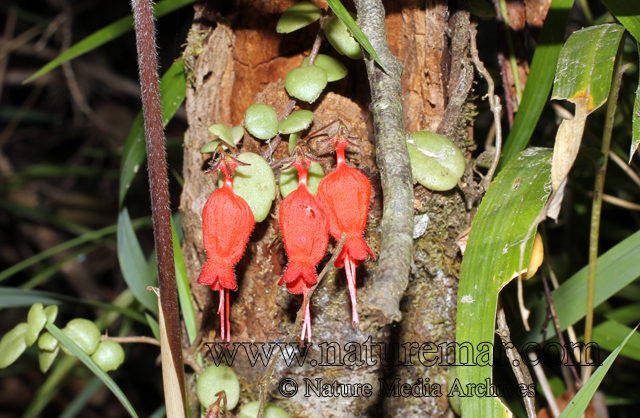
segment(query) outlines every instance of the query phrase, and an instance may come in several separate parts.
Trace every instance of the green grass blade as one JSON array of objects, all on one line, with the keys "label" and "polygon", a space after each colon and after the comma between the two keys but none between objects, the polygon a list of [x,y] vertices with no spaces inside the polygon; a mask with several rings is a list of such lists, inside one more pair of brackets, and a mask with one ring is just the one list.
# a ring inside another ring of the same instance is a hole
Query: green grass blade
[{"label": "green grass blade", "polygon": [[[594,308],[599,305],[624,288],[640,276],[640,271],[638,267],[638,259],[640,259],[640,230],[599,257],[597,263]],[[554,306],[561,330],[566,329],[580,320],[586,315],[586,307],[588,272],[588,265],[567,280],[557,289],[552,292]],[[545,299],[541,298],[531,304],[531,315],[528,320],[532,331],[523,340],[540,342],[555,335],[554,327],[548,327],[546,337],[541,334],[540,329],[546,317],[547,308]]]},{"label": "green grass blade", "polygon": [[[632,119],[632,141],[629,158],[629,163],[630,163],[640,143],[640,82],[639,84],[636,93],[635,101],[633,110]],[[640,51],[640,42],[638,45]]]},{"label": "green grass blade", "polygon": [[602,0],[602,2],[609,10],[625,27],[634,37],[640,43],[640,2],[636,1],[622,0]]},{"label": "green grass blade", "polygon": [[[126,194],[133,180],[146,158],[146,147],[144,125],[142,112],[139,112],[129,133],[123,151],[122,161],[120,174],[119,201],[120,206],[122,206]],[[186,77],[184,71],[183,61],[181,59],[176,61],[163,76],[160,83],[160,89],[162,113],[163,127],[167,125],[184,100],[186,95]]]},{"label": "green grass blade", "polygon": [[627,305],[623,307],[611,310],[604,313],[604,317],[622,324],[640,323],[640,304],[636,303],[635,304]]},{"label": "green grass blade", "polygon": [[151,329],[154,336],[157,340],[160,340],[160,335],[159,326],[158,322],[154,317],[147,313],[145,313],[145,316],[147,320],[148,324]]},{"label": "green grass blade", "polygon": [[630,332],[621,345],[616,348],[615,351],[610,354],[602,365],[596,371],[575,396],[565,410],[560,414],[559,418],[580,418],[584,412],[604,377],[614,361],[627,342],[635,332],[635,329]]},{"label": "green grass blade", "polygon": [[[87,233],[53,247],[18,263],[11,267],[0,272],[0,282],[13,275],[54,255],[85,243],[95,241],[109,235],[117,232],[117,225],[113,225]],[[134,229],[151,225],[151,217],[135,219],[131,223]]]},{"label": "green grass blade", "polygon": [[327,0],[327,3],[336,15],[347,27],[355,39],[385,72],[387,71],[370,42],[355,22],[349,12],[347,11],[339,0]]},{"label": "green grass blade", "polygon": [[[613,320],[609,320],[600,324],[593,329],[593,341],[597,343],[600,348],[610,351],[614,351],[625,339],[632,332],[631,336],[619,354],[638,361],[640,361],[640,334],[634,333],[631,328]],[[585,339],[581,338],[582,342]]]},{"label": "green grass blade", "polygon": [[[544,205],[551,191],[550,180],[552,149],[532,148],[522,152],[507,165],[492,184],[484,198],[474,219],[463,260],[459,288],[456,340],[471,344],[474,349],[486,342],[493,343],[498,294],[503,287],[517,276],[520,268],[526,270],[535,234],[527,235]],[[462,416],[475,417],[503,417],[508,415],[506,407],[497,397],[461,396]],[[491,368],[481,365],[458,367],[459,380],[464,388],[468,383],[482,384],[493,376]],[[527,239],[524,259],[521,264],[521,244]]]},{"label": "green grass blade", "polygon": [[119,215],[117,236],[118,258],[122,273],[128,286],[139,301],[149,310],[157,315],[158,313],[158,304],[157,299],[154,293],[147,290],[148,286],[157,286],[157,282],[152,281],[152,276],[132,225],[127,209],[125,207]]},{"label": "green grass blade", "polygon": [[61,294],[36,290],[15,288],[11,287],[0,287],[0,309],[6,308],[25,307],[30,306],[38,302],[47,305],[66,303],[82,304],[92,306],[110,311],[117,312],[141,323],[147,324],[145,317],[135,310],[114,304],[83,299],[80,299]]},{"label": "green grass blade", "polygon": [[513,126],[506,140],[502,152],[503,156],[500,161],[499,170],[505,167],[509,160],[523,150],[527,145],[532,135],[538,120],[547,101],[552,86],[559,54],[562,47],[569,14],[575,0],[553,0],[551,4],[541,32],[532,62],[529,75],[527,79],[527,85],[533,87],[528,89],[525,87],[520,105],[514,120]]},{"label": "green grass blade", "polygon": [[174,251],[175,267],[176,276],[179,301],[188,336],[191,343],[195,340],[197,333],[197,329],[195,316],[187,273],[181,249],[181,241],[178,236],[176,224],[179,222],[172,222],[172,231]]},{"label": "green grass blade", "polygon": [[90,382],[73,400],[65,409],[59,418],[75,418],[82,410],[86,405],[97,390],[101,388],[103,384],[98,377],[93,377]]},{"label": "green grass blade", "polygon": [[84,226],[65,219],[40,209],[31,206],[23,205],[7,199],[0,199],[0,209],[2,209],[15,214],[21,217],[39,222],[46,222],[71,233],[76,235],[80,235],[86,233],[91,232],[91,229]]},{"label": "green grass blade", "polygon": [[51,323],[47,323],[45,327],[62,345],[70,351],[92,371],[114,394],[133,418],[139,418],[125,395],[116,383],[112,380],[110,376],[101,370],[89,356],[70,339],[57,327]]},{"label": "green grass blade", "polygon": [[[56,68],[65,62],[78,57],[116,38],[133,29],[133,16],[129,15],[98,31],[72,46],[53,60],[48,63],[25,81],[24,83],[28,83],[38,78]],[[184,6],[195,2],[197,0],[165,0],[156,4],[154,8],[154,16],[157,18],[161,17]]]}]

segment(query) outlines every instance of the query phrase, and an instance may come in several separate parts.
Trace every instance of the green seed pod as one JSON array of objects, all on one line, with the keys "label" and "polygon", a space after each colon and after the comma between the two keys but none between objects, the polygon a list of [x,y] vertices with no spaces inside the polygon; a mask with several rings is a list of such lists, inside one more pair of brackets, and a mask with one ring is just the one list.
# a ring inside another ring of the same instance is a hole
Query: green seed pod
[{"label": "green seed pod", "polygon": [[[315,60],[314,64],[324,69],[327,74],[327,78],[328,82],[336,81],[341,79],[345,77],[348,73],[347,67],[335,58],[322,54],[318,54]],[[303,60],[302,67],[306,67],[309,60],[309,56]]]},{"label": "green seed pod", "polygon": [[25,341],[28,347],[29,347],[35,343],[40,333],[44,327],[47,321],[47,317],[44,311],[42,303],[35,303],[30,309],[28,315],[27,324],[28,322],[28,327],[25,338]]},{"label": "green seed pod", "polygon": [[263,104],[255,104],[250,106],[245,113],[244,122],[245,128],[255,137],[263,140],[267,140],[277,135],[278,120],[276,111],[270,106]]},{"label": "green seed pod", "polygon": [[289,135],[288,147],[288,151],[290,155],[291,154],[301,136],[301,132],[294,132]]},{"label": "green seed pod", "polygon": [[96,350],[91,357],[96,364],[105,372],[115,370],[124,362],[124,351],[120,344],[116,342],[107,340],[101,342]]},{"label": "green seed pod", "polygon": [[60,350],[59,346],[52,351],[41,351],[38,357],[40,370],[44,373],[46,373],[53,363],[58,354]]},{"label": "green seed pod", "polygon": [[[101,334],[97,326],[92,322],[88,320],[80,318],[77,318],[70,321],[64,329],[62,329],[63,333],[82,349],[86,354],[91,355],[96,351],[100,342]],[[73,354],[63,347],[63,351],[67,354],[71,355]]]},{"label": "green seed pod", "polygon": [[421,131],[411,135],[411,141],[407,141],[409,153],[414,180],[426,187],[432,190],[439,191],[446,191],[455,187],[458,181],[464,173],[466,166],[464,158],[460,150],[452,141],[445,137],[434,133]]},{"label": "green seed pod", "polygon": [[7,367],[17,360],[27,347],[25,339],[28,327],[28,323],[20,323],[7,333],[3,337],[0,341],[0,369]]},{"label": "green seed pod", "polygon": [[241,126],[232,127],[230,131],[233,141],[234,144],[237,145],[243,137],[245,133],[245,129]]},{"label": "green seed pod", "polygon": [[232,410],[237,406],[240,393],[240,388],[238,378],[233,369],[225,365],[219,366],[208,366],[198,378],[196,389],[198,398],[203,407],[207,409],[217,400],[216,394],[222,391],[226,391],[227,409]]},{"label": "green seed pod", "polygon": [[200,154],[213,153],[218,147],[218,146],[222,141],[218,139],[218,140],[211,141],[205,144],[200,150]]},{"label": "green seed pod", "polygon": [[38,340],[38,347],[43,351],[48,351],[53,352],[58,346],[58,341],[53,335],[48,332],[44,332]]},{"label": "green seed pod", "polygon": [[56,305],[51,305],[45,308],[44,307],[44,312],[47,318],[47,322],[54,323],[57,317],[58,311],[58,306]]},{"label": "green seed pod", "polygon": [[277,24],[277,33],[290,33],[307,26],[319,19],[321,16],[321,9],[311,3],[305,2],[301,2],[291,6],[284,11]]},{"label": "green seed pod", "polygon": [[278,124],[278,131],[283,134],[289,134],[302,131],[306,129],[310,126],[312,122],[314,117],[313,112],[306,110],[299,110],[294,112],[288,117]]},{"label": "green seed pod", "polygon": [[289,95],[305,102],[312,103],[318,98],[326,86],[328,78],[324,69],[316,65],[300,68],[293,68],[285,77],[285,87]]},{"label": "green seed pod", "polygon": [[231,133],[227,127],[221,124],[217,124],[209,127],[208,130],[213,134],[223,141],[232,148],[235,147],[235,144]]},{"label": "green seed pod", "polygon": [[[290,418],[287,412],[282,408],[275,405],[271,403],[267,402],[264,409],[262,417],[265,418]],[[237,418],[257,418],[259,410],[260,401],[252,401],[242,406],[242,407]]]},{"label": "green seed pod", "polygon": [[[276,188],[275,177],[269,164],[259,155],[249,152],[245,152],[238,155],[237,159],[245,163],[250,164],[249,166],[236,166],[233,178],[233,187],[234,193],[240,196],[247,202],[251,209],[254,216],[255,222],[262,222],[268,215],[273,201],[276,195]],[[223,186],[223,178],[221,174],[218,181],[219,188]]]},{"label": "green seed pod", "polygon": [[[341,54],[353,59],[358,59],[362,58],[362,51],[358,42],[354,39],[346,26],[337,16],[333,16],[326,20],[324,28],[325,34],[331,45]],[[355,21],[356,14],[351,13],[351,14]]]},{"label": "green seed pod", "polygon": [[[287,197],[292,192],[298,188],[299,183],[298,172],[293,166],[285,170],[282,170],[280,174],[279,181],[280,191],[283,197]],[[308,186],[310,193],[317,195],[318,186],[324,176],[324,172],[322,166],[316,162],[312,162],[308,171]]]}]

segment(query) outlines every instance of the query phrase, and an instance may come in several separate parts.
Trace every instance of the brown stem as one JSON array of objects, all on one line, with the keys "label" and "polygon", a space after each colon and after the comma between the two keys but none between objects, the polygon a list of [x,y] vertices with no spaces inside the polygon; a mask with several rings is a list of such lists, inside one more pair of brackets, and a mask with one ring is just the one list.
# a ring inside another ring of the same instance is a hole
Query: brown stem
[{"label": "brown stem", "polygon": [[[340,253],[346,239],[346,235],[344,232],[341,239],[333,253],[333,255],[327,263],[318,277],[316,284],[310,289],[297,314],[296,320],[287,337],[286,343],[290,343],[297,339],[303,321],[305,309],[310,300],[311,297],[324,277],[334,266],[335,261]],[[260,405],[257,418],[262,418],[263,413],[266,401],[268,386],[271,380],[277,361],[274,359],[268,366],[267,370],[260,380]]]},{"label": "brown stem", "polygon": [[402,65],[390,51],[387,41],[385,23],[385,10],[380,0],[356,0],[357,23],[369,40],[388,72],[386,73],[378,67],[372,58],[366,58],[365,62],[371,91],[371,107],[373,114],[376,148],[376,161],[380,171],[383,196],[383,216],[381,224],[381,245],[378,266],[372,281],[371,296],[365,305],[363,317],[367,317],[369,323],[381,327],[394,321],[399,321],[402,317],[399,307],[400,301],[407,287],[413,251],[413,191],[412,176],[408,151],[406,144],[407,136],[404,130],[401,81]]},{"label": "brown stem", "polygon": [[[527,387],[533,387],[533,381],[526,364],[523,361],[518,351],[511,342],[510,331],[507,324],[505,314],[500,302],[498,303],[497,322],[498,326],[496,330],[496,333],[501,339],[513,370],[519,384],[523,384]],[[528,418],[536,418],[535,401],[535,397],[524,396],[523,399],[527,412]]]},{"label": "brown stem", "polygon": [[101,336],[101,341],[113,341],[121,344],[128,343],[142,343],[149,344],[157,346],[160,346],[160,341],[154,338],[146,336],[141,336],[119,337],[111,337],[107,335]]},{"label": "brown stem", "polygon": [[142,88],[142,99],[147,148],[148,170],[151,196],[155,244],[157,256],[160,298],[171,355],[174,360],[175,373],[179,384],[185,417],[187,413],[186,409],[184,367],[182,359],[181,331],[174,262],[168,182],[160,97],[153,11],[151,0],[132,0],[136,37],[140,80]]},{"label": "brown stem", "polygon": [[501,115],[502,109],[499,96],[495,95],[495,86],[493,80],[480,59],[478,54],[476,37],[477,33],[476,24],[470,26],[471,53],[472,59],[478,71],[485,79],[488,85],[488,98],[491,110],[494,116],[495,136],[495,155],[491,166],[486,175],[483,179],[481,184],[484,190],[488,190],[498,165],[501,156],[502,138]]}]

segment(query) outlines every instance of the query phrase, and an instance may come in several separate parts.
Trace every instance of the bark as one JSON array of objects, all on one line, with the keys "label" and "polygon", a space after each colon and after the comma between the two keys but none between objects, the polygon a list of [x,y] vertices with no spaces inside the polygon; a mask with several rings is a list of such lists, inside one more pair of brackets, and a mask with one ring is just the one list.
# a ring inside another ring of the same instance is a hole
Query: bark
[{"label": "bark", "polygon": [[[208,288],[194,284],[206,258],[202,245],[201,212],[208,195],[215,189],[214,179],[202,173],[208,161],[198,151],[209,139],[208,126],[219,122],[230,127],[241,124],[245,109],[255,102],[270,104],[281,116],[289,99],[281,81],[289,70],[298,66],[310,50],[318,27],[317,23],[290,35],[276,35],[275,28],[279,14],[294,2],[290,1],[239,0],[229,10],[213,9],[210,4],[198,10],[193,30],[205,30],[204,41],[190,50],[201,52],[194,57],[186,104],[190,127],[185,137],[184,188],[180,207],[185,235],[183,249],[199,323],[207,332],[206,341],[217,341],[217,297]],[[417,185],[410,197],[414,215],[428,215],[430,224],[423,236],[412,240],[413,254],[407,289],[400,301],[401,322],[387,325],[368,320],[359,331],[351,327],[350,304],[344,270],[334,271],[325,278],[311,302],[314,343],[335,342],[343,349],[346,342],[441,342],[454,340],[457,284],[461,258],[453,239],[469,224],[464,197],[459,189],[437,194]],[[399,92],[406,131],[436,130],[453,101],[448,88],[451,63],[466,58],[464,48],[452,56],[450,37],[445,34],[449,21],[445,2],[438,0],[418,1],[385,1],[387,36],[390,51],[404,68]],[[293,398],[283,398],[272,383],[271,401],[286,407],[291,416],[325,417],[330,416],[444,416],[448,408],[448,398],[401,398],[378,397],[379,377],[391,384],[398,377],[401,383],[413,383],[420,377],[445,386],[447,369],[438,367],[386,367],[380,360],[376,364],[319,366],[287,367],[280,361],[273,377],[278,381],[285,377],[294,378],[302,389],[304,378],[320,378],[326,383],[371,383],[375,393],[369,397],[304,397],[303,389]],[[244,256],[236,268],[239,290],[231,295],[231,341],[283,341],[303,299],[277,286],[287,262],[282,246],[278,244],[277,210],[281,199],[277,198],[268,219],[256,226]],[[380,148],[376,141],[369,86],[364,63],[338,56],[325,41],[320,52],[339,58],[350,69],[347,78],[330,84],[326,92],[312,105],[302,104],[295,108],[311,109],[316,116],[311,130],[340,118],[361,141],[360,149],[348,154],[349,162],[368,176],[373,187],[366,238],[375,255],[381,254],[381,232],[383,220],[383,197],[380,172],[375,160],[387,156],[375,155]],[[243,389],[241,403],[257,397],[259,380],[266,369],[259,364],[252,368],[242,351],[236,358],[233,369],[240,375]],[[466,130],[470,120],[466,89],[451,110],[452,139],[465,151],[472,145]],[[378,293],[374,284],[377,262],[370,260],[357,269],[359,302],[364,306]],[[308,145],[309,151],[325,159],[325,172],[333,170],[336,161],[322,144],[312,140]],[[242,146],[243,150],[261,153],[268,146],[246,134]],[[285,141],[274,152],[274,161],[285,157],[287,153]],[[308,359],[320,362],[321,350],[315,346]],[[327,8],[319,0],[316,5]]]}]

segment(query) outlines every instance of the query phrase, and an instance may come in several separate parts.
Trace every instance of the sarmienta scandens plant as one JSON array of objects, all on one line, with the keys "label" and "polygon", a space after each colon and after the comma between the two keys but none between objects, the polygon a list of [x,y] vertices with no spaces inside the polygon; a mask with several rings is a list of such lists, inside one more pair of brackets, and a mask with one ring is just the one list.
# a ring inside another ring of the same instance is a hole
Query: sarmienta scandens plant
[{"label": "sarmienta scandens plant", "polygon": [[336,151],[337,159],[337,166],[335,171],[325,176],[320,183],[318,192],[329,218],[329,232],[336,240],[340,240],[342,235],[346,233],[346,239],[343,247],[334,264],[338,268],[345,267],[352,306],[352,322],[354,326],[358,323],[355,268],[366,260],[368,255],[375,259],[375,256],[363,238],[364,230],[366,226],[371,192],[371,185],[367,177],[358,170],[348,166],[346,161],[345,152],[347,145],[358,145],[351,141],[348,130],[344,124],[340,123],[337,133],[328,139]]}]

